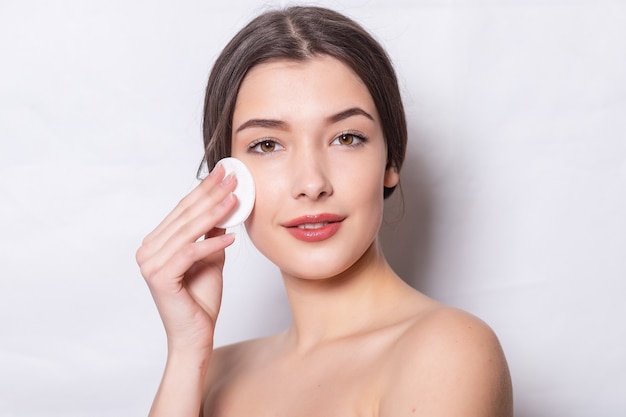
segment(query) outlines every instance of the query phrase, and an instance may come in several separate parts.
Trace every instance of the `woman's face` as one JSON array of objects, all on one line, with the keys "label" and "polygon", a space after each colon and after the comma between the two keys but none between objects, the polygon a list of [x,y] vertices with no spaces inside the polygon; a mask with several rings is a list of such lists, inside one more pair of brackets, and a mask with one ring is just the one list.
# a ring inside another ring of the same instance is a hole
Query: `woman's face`
[{"label": "woman's face", "polygon": [[375,105],[366,87],[351,69],[336,59],[326,56],[320,56],[302,62],[281,60],[260,64],[249,71],[240,87],[233,117],[232,156],[241,159],[251,170],[256,186],[256,201],[252,214],[246,222],[246,229],[255,246],[287,275],[303,278],[318,279],[334,276],[346,270],[362,257],[375,241],[382,218],[383,206],[383,186],[392,187],[399,181],[394,169],[386,170],[386,146]]}]

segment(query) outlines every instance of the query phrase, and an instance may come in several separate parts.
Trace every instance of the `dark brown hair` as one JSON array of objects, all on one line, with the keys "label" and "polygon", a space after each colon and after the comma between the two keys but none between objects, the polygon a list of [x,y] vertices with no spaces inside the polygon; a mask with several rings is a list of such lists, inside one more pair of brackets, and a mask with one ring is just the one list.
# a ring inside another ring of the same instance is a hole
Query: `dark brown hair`
[{"label": "dark brown hair", "polygon": [[[388,56],[380,44],[357,23],[343,15],[325,8],[295,6],[261,14],[244,27],[226,46],[217,59],[209,76],[205,99],[203,133],[205,152],[203,163],[210,170],[222,158],[231,155],[232,118],[239,88],[247,72],[256,65],[273,59],[306,60],[317,55],[327,55],[339,60],[352,69],[366,85],[377,108],[387,146],[387,167],[394,167],[399,171],[404,160],[407,138],[406,119],[395,72]],[[393,192],[394,188],[384,188],[385,199]]]}]

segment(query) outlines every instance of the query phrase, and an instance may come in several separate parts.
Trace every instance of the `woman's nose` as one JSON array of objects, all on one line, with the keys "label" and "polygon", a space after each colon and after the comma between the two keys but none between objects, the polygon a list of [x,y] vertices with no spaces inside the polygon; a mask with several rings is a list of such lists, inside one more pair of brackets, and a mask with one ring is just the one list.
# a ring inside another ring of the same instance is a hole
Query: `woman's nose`
[{"label": "woman's nose", "polygon": [[332,195],[333,190],[331,182],[328,175],[327,165],[324,159],[319,156],[310,154],[305,154],[300,157],[294,159],[292,169],[292,198],[307,198],[311,200],[318,200]]}]

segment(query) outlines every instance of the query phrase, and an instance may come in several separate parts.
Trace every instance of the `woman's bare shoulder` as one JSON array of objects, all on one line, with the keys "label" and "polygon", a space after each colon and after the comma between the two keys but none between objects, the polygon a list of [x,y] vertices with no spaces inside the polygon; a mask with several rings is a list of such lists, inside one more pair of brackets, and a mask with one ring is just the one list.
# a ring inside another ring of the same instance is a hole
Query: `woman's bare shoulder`
[{"label": "woman's bare shoulder", "polygon": [[437,305],[416,316],[396,342],[390,355],[389,372],[381,405],[381,416],[389,415],[398,416],[404,415],[421,416],[468,415],[486,417],[512,417],[512,402],[511,383],[507,363],[499,342],[491,328],[481,320],[466,312],[441,305]]},{"label": "woman's bare shoulder", "polygon": [[263,343],[265,339],[260,338],[258,339],[252,339],[234,343],[221,346],[215,349],[213,352],[212,362],[218,364],[225,361],[240,360],[242,355],[245,355],[257,346]]},{"label": "woman's bare shoulder", "polygon": [[264,338],[252,339],[222,346],[214,349],[211,357],[207,374],[205,381],[205,387],[204,391],[206,395],[211,388],[220,385],[237,374],[241,370],[249,366],[252,361],[259,360],[258,356],[267,351],[266,347],[271,340],[269,336]]}]

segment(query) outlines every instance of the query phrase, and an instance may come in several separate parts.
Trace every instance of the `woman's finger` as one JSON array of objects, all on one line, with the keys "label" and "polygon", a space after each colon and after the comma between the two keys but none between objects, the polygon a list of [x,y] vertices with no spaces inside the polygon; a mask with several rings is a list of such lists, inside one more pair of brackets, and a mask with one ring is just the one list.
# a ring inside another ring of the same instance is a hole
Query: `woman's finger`
[{"label": "woman's finger", "polygon": [[206,261],[211,257],[220,252],[233,243],[234,239],[234,234],[230,233],[209,239],[196,242],[192,242],[183,246],[166,258],[157,255],[145,262],[140,267],[143,276],[151,287],[173,290],[179,290],[184,276],[196,263]]},{"label": "woman's finger", "polygon": [[[217,222],[226,216],[229,212],[233,210],[237,203],[236,196],[232,193],[220,203],[206,212],[202,212],[194,219],[188,221],[172,232],[167,241],[162,243],[159,241],[151,242],[156,248],[151,252],[153,257],[159,259],[164,263],[176,253],[187,247],[193,247],[200,237],[204,236],[212,230]],[[169,232],[163,231],[164,236]]]},{"label": "woman's finger", "polygon": [[195,201],[193,205],[182,208],[182,202],[168,217],[168,222],[164,221],[151,233],[144,239],[137,255],[137,261],[141,262],[163,248],[169,241],[180,242],[195,241],[209,231],[236,206],[236,198],[232,192],[236,186],[236,179],[231,177],[204,191],[204,195],[198,194],[194,197]]},{"label": "woman's finger", "polygon": [[153,231],[146,236],[146,240],[150,240],[162,233],[164,229],[177,219],[190,207],[196,204],[198,201],[203,199],[223,181],[225,172],[223,167],[221,165],[217,167],[188,194],[182,199],[179,202],[174,208],[157,226]]}]

